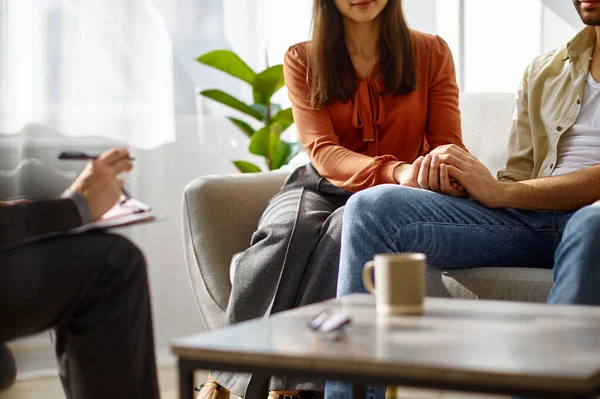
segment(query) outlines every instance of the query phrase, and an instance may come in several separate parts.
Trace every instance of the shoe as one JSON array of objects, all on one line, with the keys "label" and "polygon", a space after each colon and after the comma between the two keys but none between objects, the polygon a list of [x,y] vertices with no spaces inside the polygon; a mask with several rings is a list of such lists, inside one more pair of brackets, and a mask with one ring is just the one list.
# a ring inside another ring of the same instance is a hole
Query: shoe
[{"label": "shoe", "polygon": [[[219,384],[215,382],[209,382],[201,384],[200,387],[195,387],[194,390],[196,394],[195,398],[200,399],[229,399],[230,395],[230,392]],[[211,396],[199,397],[200,393],[204,387],[210,387],[215,388]],[[224,395],[219,396],[222,392]]]},{"label": "shoe", "polygon": [[302,392],[298,395],[287,395],[279,394],[275,392],[269,390],[268,399],[321,399],[323,398],[323,394],[319,395],[315,392],[304,391]]}]

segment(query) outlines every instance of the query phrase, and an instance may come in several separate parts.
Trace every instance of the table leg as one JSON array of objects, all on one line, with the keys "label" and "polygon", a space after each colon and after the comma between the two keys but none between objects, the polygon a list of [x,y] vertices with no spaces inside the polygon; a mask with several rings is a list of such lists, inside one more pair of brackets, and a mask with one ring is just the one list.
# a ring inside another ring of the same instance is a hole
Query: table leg
[{"label": "table leg", "polygon": [[363,384],[353,384],[353,399],[366,399],[367,391],[367,386]]},{"label": "table leg", "polygon": [[179,379],[180,399],[193,399],[194,375],[194,370],[189,368],[181,361],[179,361]]}]

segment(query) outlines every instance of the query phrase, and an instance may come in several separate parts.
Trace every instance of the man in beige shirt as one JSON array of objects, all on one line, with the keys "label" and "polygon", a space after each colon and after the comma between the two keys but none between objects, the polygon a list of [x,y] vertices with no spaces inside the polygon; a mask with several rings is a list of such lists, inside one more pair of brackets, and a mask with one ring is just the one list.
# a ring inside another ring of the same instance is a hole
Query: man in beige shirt
[{"label": "man in beige shirt", "polygon": [[[436,148],[431,154],[417,160],[411,167],[411,185],[417,188],[388,185],[379,186],[356,194],[348,200],[344,213],[337,297],[365,291],[362,281],[362,266],[376,254],[391,252],[419,252],[427,254],[429,264],[445,268],[464,268],[490,266],[507,267],[524,266],[553,269],[554,283],[548,299],[548,303],[600,305],[600,206],[590,205],[600,199],[600,71],[600,0],[572,0],[584,23],[589,26],[564,47],[539,57],[527,68],[518,94],[517,111],[512,128],[508,162],[496,180],[485,166],[465,150],[453,145]],[[343,382],[327,382],[325,398],[351,398],[351,389]],[[376,399],[384,398],[384,387],[371,387]]]},{"label": "man in beige shirt", "polygon": [[376,187],[357,194],[348,201],[344,214],[338,296],[365,291],[362,283],[361,268],[374,254],[389,252],[423,252],[431,265],[447,268],[462,268],[492,266],[507,267],[524,266],[554,269],[554,284],[548,298],[548,303],[600,305],[600,214],[600,206],[592,204],[600,199],[600,72],[600,0],[571,0],[587,27],[565,46],[535,59],[526,71],[518,94],[517,111],[513,125],[507,164],[496,180],[484,165],[463,149],[452,145],[438,148],[412,165],[413,185],[421,189],[389,185]]}]

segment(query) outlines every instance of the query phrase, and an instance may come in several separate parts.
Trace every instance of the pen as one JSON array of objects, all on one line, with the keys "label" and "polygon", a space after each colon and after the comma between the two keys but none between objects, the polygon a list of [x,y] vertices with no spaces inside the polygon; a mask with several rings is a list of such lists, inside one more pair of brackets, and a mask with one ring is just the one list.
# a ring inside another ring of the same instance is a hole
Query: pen
[{"label": "pen", "polygon": [[127,198],[122,202],[122,203],[126,201],[127,200],[131,199],[132,197],[128,191],[123,187],[122,190],[123,195]]},{"label": "pen", "polygon": [[[59,160],[93,160],[98,158],[100,156],[96,155],[89,155],[83,152],[77,152],[67,151],[65,152],[61,152],[58,157]],[[135,160],[135,158],[129,156],[129,160]]]}]

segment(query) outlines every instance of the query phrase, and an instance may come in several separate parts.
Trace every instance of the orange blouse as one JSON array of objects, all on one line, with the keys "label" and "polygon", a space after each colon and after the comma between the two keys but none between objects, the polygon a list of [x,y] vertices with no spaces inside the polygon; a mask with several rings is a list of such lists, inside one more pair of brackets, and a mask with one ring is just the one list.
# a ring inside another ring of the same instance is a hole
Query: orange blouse
[{"label": "orange blouse", "polygon": [[288,50],[284,63],[284,75],[300,140],[314,165],[321,175],[338,187],[355,192],[380,184],[396,184],[393,174],[395,168],[402,162],[412,163],[418,157],[441,145],[453,143],[463,147],[455,68],[451,52],[446,43],[439,37],[412,31],[417,67],[417,87],[414,92],[403,95],[378,95],[384,87],[383,79],[371,77],[360,79],[353,99],[346,102],[337,101],[327,106],[317,109],[311,106],[307,70],[308,42],[296,44]]}]

